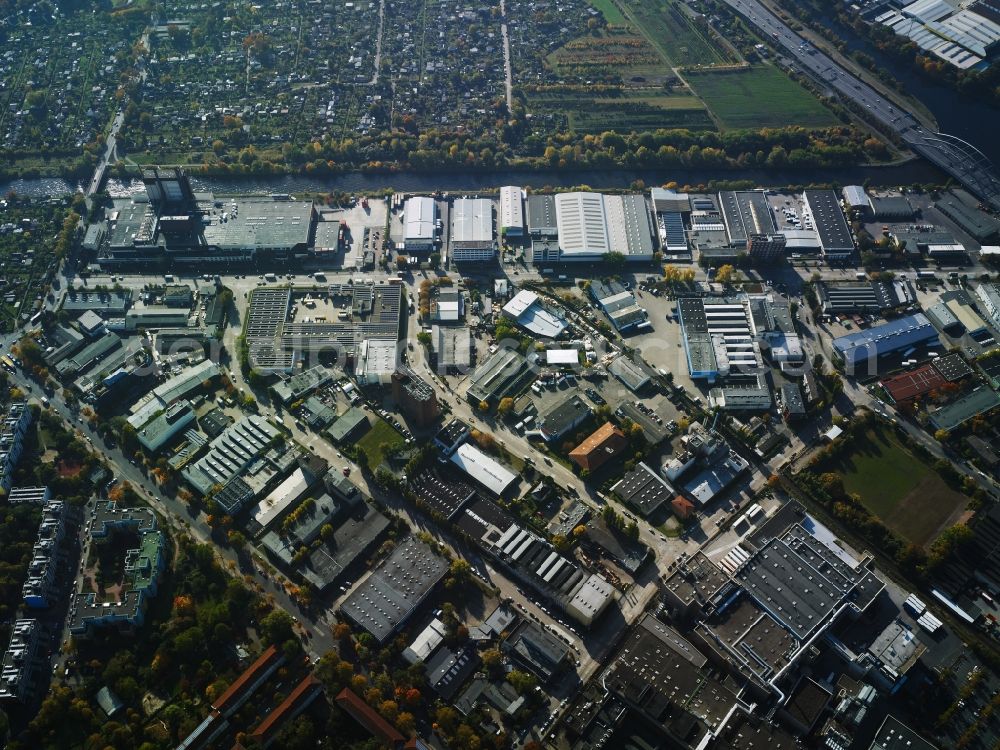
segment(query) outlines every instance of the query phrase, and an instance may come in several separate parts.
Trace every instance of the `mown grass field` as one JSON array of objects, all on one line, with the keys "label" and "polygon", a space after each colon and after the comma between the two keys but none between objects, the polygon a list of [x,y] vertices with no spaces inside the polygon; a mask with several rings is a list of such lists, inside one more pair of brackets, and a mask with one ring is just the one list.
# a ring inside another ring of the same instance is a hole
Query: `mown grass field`
[{"label": "mown grass field", "polygon": [[967,505],[968,498],[947,485],[938,474],[912,454],[887,430],[871,430],[855,443],[855,449],[831,465],[821,467],[820,472],[833,472],[839,475],[847,492],[859,494],[866,508],[881,519],[888,528],[909,541],[922,546],[929,544],[951,520],[953,516]]},{"label": "mown grass field", "polygon": [[400,447],[405,443],[403,436],[389,424],[381,419],[375,419],[370,429],[357,443],[357,447],[366,454],[369,467],[374,471],[385,459],[386,449],[390,451]]},{"label": "mown grass field", "polygon": [[723,128],[732,129],[788,126],[823,127],[834,125],[837,121],[832,112],[825,108],[811,93],[770,65],[758,65],[745,70],[723,71],[687,71],[684,76],[690,86],[703,100]]}]

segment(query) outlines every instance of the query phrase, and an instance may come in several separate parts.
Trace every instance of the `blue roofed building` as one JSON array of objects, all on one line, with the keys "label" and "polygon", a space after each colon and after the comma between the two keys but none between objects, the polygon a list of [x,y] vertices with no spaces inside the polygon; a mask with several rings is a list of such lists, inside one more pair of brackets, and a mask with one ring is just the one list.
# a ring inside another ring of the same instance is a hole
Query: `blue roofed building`
[{"label": "blue roofed building", "polygon": [[[833,348],[843,360],[845,369],[848,374],[875,374],[879,358],[925,343],[936,343],[938,339],[938,332],[922,312],[890,321],[884,324],[833,339]],[[860,365],[865,372],[856,373]]]}]

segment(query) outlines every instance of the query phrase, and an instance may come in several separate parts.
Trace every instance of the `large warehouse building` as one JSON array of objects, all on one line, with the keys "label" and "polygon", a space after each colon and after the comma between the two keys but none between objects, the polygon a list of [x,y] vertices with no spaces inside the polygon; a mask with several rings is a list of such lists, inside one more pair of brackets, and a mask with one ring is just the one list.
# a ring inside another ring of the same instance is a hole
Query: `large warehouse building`
[{"label": "large warehouse building", "polygon": [[98,261],[103,268],[110,269],[168,263],[187,265],[195,264],[216,266],[257,261],[286,260],[306,256],[313,239],[316,214],[312,202],[291,200],[286,197],[253,197],[218,200],[211,194],[195,194],[185,174],[179,169],[163,169],[153,167],[142,170],[146,194],[113,200],[114,206],[103,223],[100,242],[96,248]]},{"label": "large warehouse building", "polygon": [[818,232],[823,255],[828,260],[840,261],[849,259],[855,251],[854,241],[836,193],[832,190],[805,190],[803,196],[804,202],[813,220],[813,224]]},{"label": "large warehouse building", "polygon": [[599,259],[610,250],[604,196],[598,193],[575,192],[555,196],[556,214],[561,260],[592,260]]},{"label": "large warehouse building", "polygon": [[555,200],[560,262],[601,260],[608,252],[620,253],[629,261],[649,261],[654,253],[654,229],[648,205],[642,195],[608,195],[586,192],[576,192],[557,195]]},{"label": "large warehouse building", "polygon": [[436,554],[426,544],[408,536],[396,548],[352,593],[340,606],[340,613],[372,635],[378,643],[383,643],[403,625],[431,592],[448,571],[448,563]]},{"label": "large warehouse building", "polygon": [[848,374],[875,374],[879,358],[925,343],[938,341],[938,333],[927,317],[921,313],[899,318],[887,323],[833,339],[833,347],[844,361],[845,368]]},{"label": "large warehouse building", "polygon": [[495,249],[493,229],[493,205],[490,199],[481,199],[461,198],[454,201],[452,210],[450,244],[452,260],[456,262],[483,262],[491,260],[495,255]]},{"label": "large warehouse building", "polygon": [[433,250],[436,237],[437,206],[433,198],[422,196],[417,196],[407,199],[404,205],[404,234],[403,238],[404,250],[409,253],[425,253]]},{"label": "large warehouse building", "polygon": [[509,237],[520,237],[524,235],[525,220],[524,213],[524,201],[522,189],[516,186],[505,186],[500,189],[499,212],[499,231],[502,236]]},{"label": "large warehouse building", "polygon": [[703,379],[713,382],[718,378],[742,371],[756,371],[763,363],[753,316],[746,297],[728,298],[692,298],[683,298],[678,301],[678,311],[683,334],[683,340],[690,376],[694,379]]},{"label": "large warehouse building", "polygon": [[990,18],[989,6],[971,5],[944,2],[940,0],[917,0],[899,9],[887,6],[886,10],[875,17],[875,22],[889,28],[898,35],[906,37],[924,51],[930,53],[961,70],[983,69],[989,65],[1000,43],[1000,24]]},{"label": "large warehouse building", "polygon": [[718,194],[719,205],[726,227],[730,243],[733,247],[746,248],[754,235],[774,235],[778,229],[763,191],[723,191]]}]

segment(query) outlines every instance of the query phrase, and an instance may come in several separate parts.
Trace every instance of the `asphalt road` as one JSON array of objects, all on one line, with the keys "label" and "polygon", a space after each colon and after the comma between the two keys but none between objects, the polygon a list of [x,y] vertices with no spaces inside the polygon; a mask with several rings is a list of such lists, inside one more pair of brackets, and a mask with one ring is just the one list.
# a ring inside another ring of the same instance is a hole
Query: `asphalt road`
[{"label": "asphalt road", "polygon": [[895,133],[915,152],[937,166],[994,208],[1000,211],[1000,180],[988,160],[972,146],[952,136],[928,130],[910,113],[898,107],[868,84],[851,74],[827,55],[811,45],[757,0],[725,0],[728,5],[748,19],[771,41],[783,47],[788,55],[796,60],[801,69],[809,73],[846,99],[854,102],[866,118]]},{"label": "asphalt road", "polygon": [[119,110],[114,118],[107,138],[105,143],[105,147],[99,162],[95,169],[94,175],[88,185],[85,195],[88,199],[95,194],[100,188],[103,181],[106,169],[111,160],[116,157],[117,136],[124,119],[124,114],[123,110]]},{"label": "asphalt road", "polygon": [[[272,574],[267,567],[259,565],[247,552],[239,554],[230,547],[216,544],[212,539],[212,529],[205,521],[205,516],[202,512],[196,516],[181,502],[171,495],[161,492],[138,464],[123,454],[120,448],[107,446],[78,411],[64,403],[58,390],[49,399],[49,407],[65,420],[105,461],[119,481],[128,481],[149,504],[166,519],[167,525],[175,532],[186,533],[199,542],[212,544],[223,566],[234,575],[238,575],[276,605],[298,619],[298,629],[304,640],[306,648],[313,656],[320,656],[336,648],[329,625],[331,618],[323,613],[312,615],[301,608],[288,594],[284,587],[291,584],[284,577]],[[38,402],[43,395],[40,388],[19,372],[11,377],[12,383],[24,390],[32,401]],[[63,637],[69,637],[67,629]]]}]

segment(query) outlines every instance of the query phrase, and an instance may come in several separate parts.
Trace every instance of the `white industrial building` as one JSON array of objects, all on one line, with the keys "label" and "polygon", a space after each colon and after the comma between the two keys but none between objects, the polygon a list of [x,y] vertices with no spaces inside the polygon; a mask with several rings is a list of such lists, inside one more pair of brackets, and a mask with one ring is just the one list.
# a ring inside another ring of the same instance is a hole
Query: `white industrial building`
[{"label": "white industrial building", "polygon": [[590,260],[599,259],[610,250],[604,196],[598,193],[575,192],[556,195],[555,200],[560,253],[561,260]]},{"label": "white industrial building", "polygon": [[528,331],[540,337],[551,338],[556,338],[562,334],[568,326],[567,321],[560,315],[543,305],[539,297],[535,292],[528,290],[520,290],[502,309],[502,314],[516,322]]},{"label": "white industrial building", "polygon": [[609,244],[613,252],[619,252],[626,256],[626,260],[651,261],[654,250],[654,231],[650,211],[643,195],[614,195],[604,196],[605,210],[608,223]]},{"label": "white industrial building", "polygon": [[978,297],[981,302],[981,308],[995,326],[1000,327],[1000,291],[994,283],[981,283],[976,291]]},{"label": "white industrial building", "polygon": [[393,374],[397,368],[397,341],[393,339],[367,339],[361,343],[357,363],[355,367],[355,375],[357,382],[361,385],[387,385],[391,383]]},{"label": "white industrial building", "polygon": [[945,0],[917,0],[898,10],[890,10],[876,17],[875,22],[890,28],[897,34],[908,38],[923,50],[931,53],[960,69],[985,68],[1000,39],[1000,25],[971,8],[963,8]]},{"label": "white industrial building", "polygon": [[456,262],[484,262],[492,259],[495,254],[495,248],[493,230],[493,205],[490,199],[478,199],[462,198],[454,201],[452,209],[450,244],[452,260]]},{"label": "white industrial building", "polygon": [[437,207],[435,201],[431,197],[417,196],[407,199],[404,205],[404,227],[403,240],[404,250],[411,253],[430,252],[434,247],[436,236]]},{"label": "white industrial building", "polygon": [[867,194],[863,186],[857,185],[847,185],[842,189],[842,193],[846,206],[850,209],[869,211],[871,210],[871,205]]},{"label": "white industrial building", "polygon": [[555,200],[559,245],[559,261],[598,261],[609,252],[621,253],[628,260],[649,261],[654,253],[654,229],[648,205],[642,195],[604,195],[599,193],[576,192],[557,195]]},{"label": "white industrial building", "polygon": [[518,186],[505,186],[500,189],[499,212],[499,229],[501,236],[514,237],[523,237],[525,223],[523,190]]},{"label": "white industrial building", "polygon": [[276,519],[292,507],[294,503],[303,498],[309,490],[314,480],[313,476],[300,467],[293,472],[285,479],[268,495],[260,502],[252,512],[254,519],[263,529],[267,529]]},{"label": "white industrial building", "polygon": [[450,458],[455,465],[486,489],[497,496],[501,496],[519,479],[517,475],[470,443],[463,443]]}]

